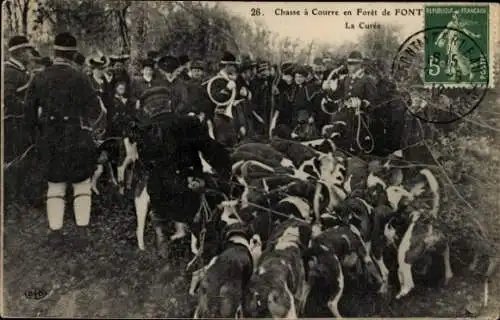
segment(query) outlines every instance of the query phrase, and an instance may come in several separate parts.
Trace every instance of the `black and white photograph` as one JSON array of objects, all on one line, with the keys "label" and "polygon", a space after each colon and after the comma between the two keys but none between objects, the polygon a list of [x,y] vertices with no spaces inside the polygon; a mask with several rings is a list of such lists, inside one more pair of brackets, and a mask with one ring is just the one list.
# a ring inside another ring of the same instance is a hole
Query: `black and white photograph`
[{"label": "black and white photograph", "polygon": [[2,4],[1,265],[0,310],[3,318],[285,318],[500,318],[500,7],[499,3],[303,2],[77,0],[3,0]]}]

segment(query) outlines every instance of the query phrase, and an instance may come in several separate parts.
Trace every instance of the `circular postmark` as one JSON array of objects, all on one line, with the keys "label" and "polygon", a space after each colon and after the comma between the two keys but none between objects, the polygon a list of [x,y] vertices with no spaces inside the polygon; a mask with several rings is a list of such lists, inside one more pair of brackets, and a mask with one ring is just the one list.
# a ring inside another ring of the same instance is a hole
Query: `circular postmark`
[{"label": "circular postmark", "polygon": [[439,124],[447,124],[458,120],[468,115],[478,107],[486,94],[489,83],[489,68],[487,54],[471,35],[458,29],[449,27],[432,27],[414,33],[403,42],[392,62],[391,73],[393,79],[401,93],[408,97],[407,109],[416,117],[424,121]]}]

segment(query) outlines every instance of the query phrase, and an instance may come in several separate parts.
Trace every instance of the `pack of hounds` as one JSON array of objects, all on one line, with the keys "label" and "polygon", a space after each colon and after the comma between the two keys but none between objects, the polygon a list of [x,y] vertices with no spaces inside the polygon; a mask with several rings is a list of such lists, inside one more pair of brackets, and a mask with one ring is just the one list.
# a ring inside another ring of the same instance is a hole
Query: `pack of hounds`
[{"label": "pack of hounds", "polygon": [[[436,177],[428,167],[409,168],[402,166],[402,154],[397,152],[382,160],[366,161],[339,150],[329,138],[307,141],[297,141],[274,138],[266,143],[250,142],[240,144],[231,152],[233,189],[222,197],[207,197],[209,205],[198,212],[190,225],[191,235],[191,250],[194,256],[185,269],[193,271],[196,266],[205,265],[193,272],[189,294],[199,297],[193,318],[232,317],[255,317],[296,318],[308,315],[303,313],[309,297],[319,292],[332,315],[341,318],[338,306],[344,292],[346,279],[356,278],[367,283],[369,288],[386,297],[390,293],[389,274],[395,272],[399,281],[399,291],[394,298],[400,299],[408,295],[415,286],[413,275],[417,264],[421,275],[436,261],[436,255],[442,257],[445,285],[453,276],[450,260],[450,246],[444,232],[439,228],[440,185]],[[139,157],[135,143],[125,137],[118,167],[118,183],[121,193],[140,172],[129,170]],[[146,186],[139,183],[135,185],[135,206],[137,217],[137,241],[140,250],[145,250],[144,233],[147,214],[152,211]],[[199,153],[204,172],[209,176],[216,176],[216,172]],[[398,261],[387,261],[388,256]]]}]

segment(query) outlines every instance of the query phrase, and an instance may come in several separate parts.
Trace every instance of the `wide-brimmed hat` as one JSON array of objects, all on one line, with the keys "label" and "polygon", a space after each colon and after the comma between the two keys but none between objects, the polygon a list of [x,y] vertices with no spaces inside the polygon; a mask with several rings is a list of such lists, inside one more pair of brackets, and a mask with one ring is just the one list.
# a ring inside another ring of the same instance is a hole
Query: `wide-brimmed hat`
[{"label": "wide-brimmed hat", "polygon": [[361,63],[363,62],[363,58],[362,54],[358,51],[352,51],[349,55],[347,61],[347,63]]},{"label": "wide-brimmed hat", "polygon": [[34,49],[34,47],[27,38],[27,37],[20,35],[18,35],[11,38],[8,43],[8,51],[11,52],[15,50],[26,48],[29,48]]},{"label": "wide-brimmed hat", "polygon": [[220,62],[220,64],[225,65],[239,65],[240,63],[232,53],[226,51],[225,53],[224,51],[222,58]]},{"label": "wide-brimmed hat", "polygon": [[77,51],[77,41],[75,37],[71,34],[67,32],[62,32],[64,33],[60,33],[55,36],[53,49],[59,51]]},{"label": "wide-brimmed hat", "polygon": [[178,59],[170,55],[169,55],[161,57],[158,61],[158,68],[159,68],[164,71],[170,73],[174,72],[180,65]]},{"label": "wide-brimmed hat", "polygon": [[95,69],[103,69],[109,66],[110,62],[110,60],[107,56],[103,55],[95,55],[91,56],[86,57],[86,64],[92,68]]}]

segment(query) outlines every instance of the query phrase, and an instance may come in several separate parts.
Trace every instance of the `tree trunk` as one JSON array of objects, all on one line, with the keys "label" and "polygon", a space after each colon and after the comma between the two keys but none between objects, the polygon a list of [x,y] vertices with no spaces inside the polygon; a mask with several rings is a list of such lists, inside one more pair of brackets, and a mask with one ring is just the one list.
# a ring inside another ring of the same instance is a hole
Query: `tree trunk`
[{"label": "tree trunk", "polygon": [[23,34],[27,36],[28,34],[28,25],[29,21],[28,20],[28,16],[29,10],[30,0],[24,0],[23,6],[22,9],[22,26]]}]

